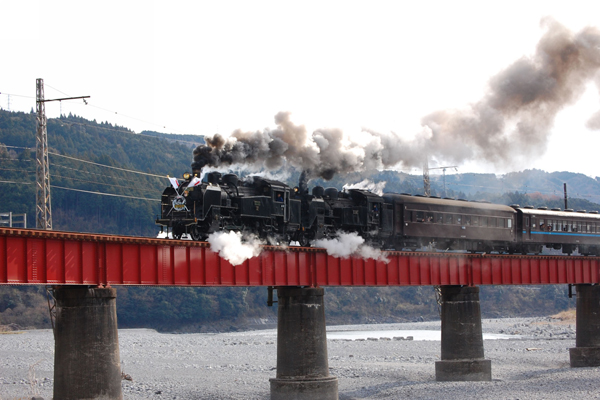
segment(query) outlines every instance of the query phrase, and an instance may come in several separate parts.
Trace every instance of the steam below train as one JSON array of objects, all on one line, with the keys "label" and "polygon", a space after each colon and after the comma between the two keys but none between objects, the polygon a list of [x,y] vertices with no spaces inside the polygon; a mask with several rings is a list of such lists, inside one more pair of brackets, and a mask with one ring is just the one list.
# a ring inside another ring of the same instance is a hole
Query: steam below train
[{"label": "steam below train", "polygon": [[489,203],[389,193],[382,196],[360,189],[339,190],[315,186],[309,194],[306,183],[292,189],[284,183],[255,176],[241,180],[236,175],[211,172],[205,181],[185,173],[183,183],[171,177],[172,185],[163,191],[161,205],[161,215],[155,222],[171,233],[176,240],[187,234],[194,240],[206,240],[211,233],[223,231],[236,231],[252,233],[274,244],[297,242],[303,247],[318,239],[334,238],[338,232],[356,232],[369,244],[377,248],[393,250],[414,250],[427,246],[440,250],[461,250],[473,252],[540,253],[544,246],[570,254],[577,250],[584,255],[600,255],[600,215],[595,211],[591,212],[501,205]]}]

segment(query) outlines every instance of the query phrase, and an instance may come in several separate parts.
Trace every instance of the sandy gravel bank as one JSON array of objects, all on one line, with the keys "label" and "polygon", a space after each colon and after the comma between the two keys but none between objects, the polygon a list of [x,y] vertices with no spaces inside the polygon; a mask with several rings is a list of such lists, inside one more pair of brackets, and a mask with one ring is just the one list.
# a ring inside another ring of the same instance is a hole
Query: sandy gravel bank
[{"label": "sandy gravel bank", "polygon": [[[451,382],[435,382],[435,363],[440,357],[440,341],[372,340],[356,341],[328,340],[330,373],[339,378],[340,399],[393,399],[397,398],[426,399],[442,398],[451,399],[551,399],[600,398],[599,379],[600,368],[570,369],[568,348],[575,346],[575,322],[564,322],[551,318],[483,320],[484,332],[524,336],[520,339],[485,340],[485,356],[492,361],[492,382],[479,383]],[[120,330],[120,348],[123,370],[133,381],[123,380],[123,391],[125,399],[269,399],[269,378],[275,377],[276,355],[276,330],[213,334],[160,334],[150,330]],[[53,337],[49,329],[0,335],[0,400],[16,399],[37,394],[48,400],[52,395],[53,357]],[[330,327],[328,331],[357,330],[439,329],[440,322]]]}]

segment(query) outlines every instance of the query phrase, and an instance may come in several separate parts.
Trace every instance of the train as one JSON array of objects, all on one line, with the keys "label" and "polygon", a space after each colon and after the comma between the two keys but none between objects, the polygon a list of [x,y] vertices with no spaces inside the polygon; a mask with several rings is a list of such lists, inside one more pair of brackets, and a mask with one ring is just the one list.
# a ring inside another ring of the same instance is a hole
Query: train
[{"label": "train", "polygon": [[211,172],[202,180],[195,174],[184,173],[183,182],[171,177],[172,185],[164,190],[161,197],[161,212],[155,222],[177,239],[188,236],[193,240],[206,240],[211,233],[226,231],[235,231],[252,233],[272,244],[288,244],[296,242],[299,246],[308,246],[316,240],[335,238],[339,232],[354,232],[362,237],[368,245],[384,250],[413,251],[421,249],[440,251],[493,252],[513,254],[540,254],[545,246],[569,255],[576,251],[583,255],[600,255],[600,216],[597,211],[539,208],[501,205],[483,201],[471,201],[416,195],[388,193],[380,195],[361,189],[341,190],[316,186],[309,192],[306,177],[302,174],[299,186],[293,188],[282,182],[254,175],[241,180],[237,175]]}]

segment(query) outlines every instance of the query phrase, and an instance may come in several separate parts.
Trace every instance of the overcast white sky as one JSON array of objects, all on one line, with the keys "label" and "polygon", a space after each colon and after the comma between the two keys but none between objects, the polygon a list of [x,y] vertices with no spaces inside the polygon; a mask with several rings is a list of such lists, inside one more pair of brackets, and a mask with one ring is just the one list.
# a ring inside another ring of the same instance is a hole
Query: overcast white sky
[{"label": "overcast white sky", "polygon": [[[291,111],[293,121],[311,130],[324,127],[340,127],[346,132],[359,132],[362,126],[383,132],[393,131],[410,137],[421,130],[420,119],[433,111],[463,107],[482,98],[490,78],[519,58],[531,54],[544,31],[539,21],[549,15],[576,32],[589,25],[600,26],[600,2],[592,1],[248,1],[46,1],[0,0],[0,108],[22,111],[35,109],[35,78],[44,78],[46,98],[91,95],[88,107],[80,101],[62,102],[62,112],[126,126],[137,132],[144,130],[207,135],[218,133],[227,134],[238,128],[252,131],[274,126],[273,117],[278,111]],[[592,83],[576,104],[563,110],[556,119],[546,154],[510,169],[540,168],[548,171],[568,170],[593,176],[600,175],[598,155],[600,132],[585,129],[585,121],[600,108],[598,89]],[[466,164],[459,166],[459,172],[509,172],[489,165]],[[47,103],[48,117],[59,116],[60,104]]]}]

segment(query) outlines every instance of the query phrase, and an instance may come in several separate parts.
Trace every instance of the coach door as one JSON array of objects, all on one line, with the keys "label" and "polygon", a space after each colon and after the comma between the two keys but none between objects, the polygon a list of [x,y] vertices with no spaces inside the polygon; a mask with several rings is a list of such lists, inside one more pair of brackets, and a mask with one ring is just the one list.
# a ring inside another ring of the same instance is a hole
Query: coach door
[{"label": "coach door", "polygon": [[526,240],[531,240],[531,217],[529,216],[525,216],[524,219],[524,231],[525,229],[524,238]]}]

